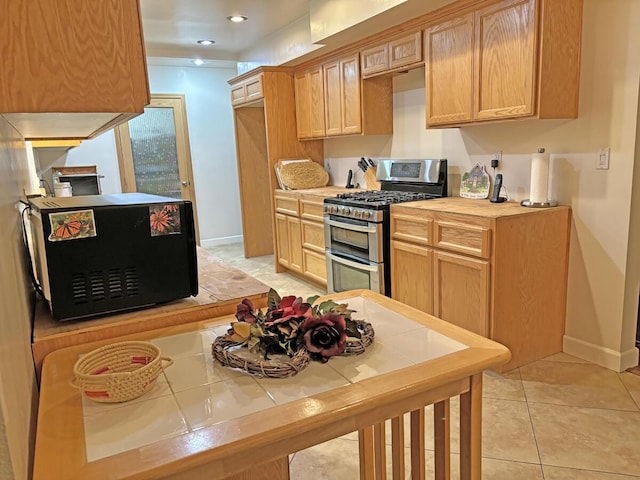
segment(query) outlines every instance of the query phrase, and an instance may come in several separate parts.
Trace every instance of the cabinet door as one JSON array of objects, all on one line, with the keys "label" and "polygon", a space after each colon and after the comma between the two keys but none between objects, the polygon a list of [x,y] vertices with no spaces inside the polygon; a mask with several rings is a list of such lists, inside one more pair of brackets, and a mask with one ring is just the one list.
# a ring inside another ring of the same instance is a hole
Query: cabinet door
[{"label": "cabinet door", "polygon": [[433,268],[434,288],[434,315],[442,319],[478,334],[489,337],[489,307],[490,291],[489,274],[490,270],[488,261],[443,252],[435,251]]},{"label": "cabinet door", "polygon": [[287,223],[289,243],[289,269],[301,272],[303,263],[301,229],[301,222],[299,218],[291,217],[287,217]]},{"label": "cabinet door", "polygon": [[420,62],[422,59],[422,41],[421,32],[417,32],[414,34],[400,38],[389,42],[389,68],[393,69],[414,63]]},{"label": "cabinet door", "polygon": [[244,83],[238,85],[232,86],[230,91],[231,97],[231,101],[232,105],[239,105],[245,103],[246,99],[246,94],[245,87]]},{"label": "cabinet door", "polygon": [[392,298],[429,314],[433,314],[433,250],[429,248],[398,241],[391,241],[391,290]]},{"label": "cabinet door", "polygon": [[277,244],[277,261],[282,265],[289,268],[290,262],[290,246],[288,222],[288,216],[276,213],[275,216],[276,236]]},{"label": "cabinet door", "polygon": [[263,89],[262,74],[255,77],[248,79],[245,84],[246,102],[250,102],[258,100],[263,98]]},{"label": "cabinet door", "polygon": [[311,137],[325,137],[325,120],[324,87],[323,71],[321,65],[315,68],[310,70],[308,74],[308,80],[310,96],[309,104],[310,118],[310,131]]},{"label": "cabinet door", "polygon": [[362,129],[361,112],[361,94],[360,81],[359,58],[358,53],[352,57],[340,60],[341,108],[341,115],[342,133],[347,134],[361,133]]},{"label": "cabinet door", "polygon": [[468,122],[473,118],[473,13],[469,14],[437,25],[425,30],[425,57],[427,125]]},{"label": "cabinet door", "polygon": [[297,134],[298,138],[302,139],[311,137],[311,115],[310,102],[311,98],[310,93],[310,78],[308,72],[301,73],[296,73],[294,77],[296,118]]},{"label": "cabinet door", "polygon": [[384,72],[389,69],[389,54],[388,43],[386,43],[377,46],[362,50],[361,54],[362,74],[363,78],[377,73]]},{"label": "cabinet door", "polygon": [[324,97],[326,136],[342,134],[341,117],[341,102],[340,73],[340,63],[337,61],[323,65],[324,83]]},{"label": "cabinet door", "polygon": [[475,118],[480,119],[494,119],[530,115],[534,114],[536,46],[535,48],[536,9],[535,0],[504,0],[475,12]]}]

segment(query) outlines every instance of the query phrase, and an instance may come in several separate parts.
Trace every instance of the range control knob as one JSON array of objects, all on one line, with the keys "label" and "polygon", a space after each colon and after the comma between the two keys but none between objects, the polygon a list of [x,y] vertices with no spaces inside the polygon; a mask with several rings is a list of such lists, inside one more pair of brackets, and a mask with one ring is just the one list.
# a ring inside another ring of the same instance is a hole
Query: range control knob
[{"label": "range control knob", "polygon": [[368,219],[372,218],[370,217],[372,216],[370,211],[364,211],[363,214],[363,218]]},{"label": "range control knob", "polygon": [[344,210],[344,215],[350,215],[352,211],[351,208],[347,207],[345,207]]}]

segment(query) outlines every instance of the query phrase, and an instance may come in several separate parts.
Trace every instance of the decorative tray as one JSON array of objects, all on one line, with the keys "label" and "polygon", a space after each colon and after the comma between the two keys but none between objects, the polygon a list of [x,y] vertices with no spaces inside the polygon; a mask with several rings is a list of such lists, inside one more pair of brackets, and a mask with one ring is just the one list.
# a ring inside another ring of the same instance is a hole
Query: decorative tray
[{"label": "decorative tray", "polygon": [[480,199],[488,197],[490,189],[490,179],[483,164],[477,163],[470,170],[462,175],[460,190],[460,196],[464,198]]}]

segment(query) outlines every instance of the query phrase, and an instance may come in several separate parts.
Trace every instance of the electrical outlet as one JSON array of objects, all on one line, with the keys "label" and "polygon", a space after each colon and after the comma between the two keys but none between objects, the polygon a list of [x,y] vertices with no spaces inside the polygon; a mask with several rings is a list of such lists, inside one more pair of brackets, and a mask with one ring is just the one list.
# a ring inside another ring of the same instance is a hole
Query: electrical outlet
[{"label": "electrical outlet", "polygon": [[610,148],[606,147],[598,151],[598,157],[597,162],[596,169],[601,170],[608,170],[609,166]]},{"label": "electrical outlet", "polygon": [[494,169],[499,167],[501,161],[501,157],[502,153],[500,150],[499,152],[495,153],[492,158],[491,161],[491,167],[494,168]]}]

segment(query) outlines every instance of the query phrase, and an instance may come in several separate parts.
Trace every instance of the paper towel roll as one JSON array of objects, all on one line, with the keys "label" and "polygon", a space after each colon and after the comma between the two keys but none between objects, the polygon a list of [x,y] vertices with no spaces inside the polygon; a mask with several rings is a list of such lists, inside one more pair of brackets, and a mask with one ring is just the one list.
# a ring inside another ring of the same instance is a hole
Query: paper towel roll
[{"label": "paper towel roll", "polygon": [[531,173],[530,196],[530,202],[535,203],[543,203],[547,202],[548,188],[549,164],[549,155],[541,148],[542,152],[532,154]]}]

